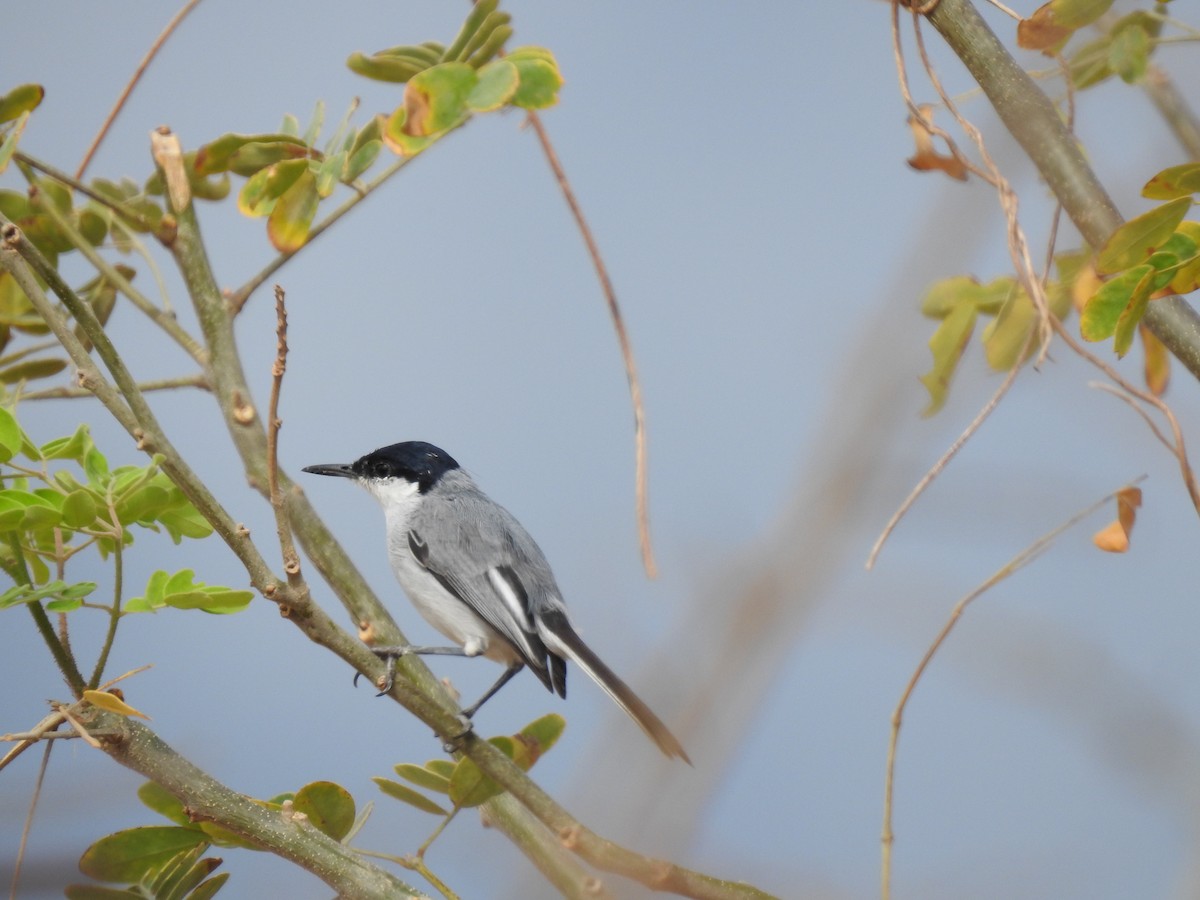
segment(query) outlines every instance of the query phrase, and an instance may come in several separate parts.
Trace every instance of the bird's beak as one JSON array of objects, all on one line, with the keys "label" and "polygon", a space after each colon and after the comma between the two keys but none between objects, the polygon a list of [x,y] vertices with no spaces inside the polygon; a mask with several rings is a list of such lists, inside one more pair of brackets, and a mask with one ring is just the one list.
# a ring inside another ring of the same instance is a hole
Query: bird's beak
[{"label": "bird's beak", "polygon": [[353,478],[357,477],[353,469],[351,464],[321,464],[302,468],[303,472],[315,474]]}]

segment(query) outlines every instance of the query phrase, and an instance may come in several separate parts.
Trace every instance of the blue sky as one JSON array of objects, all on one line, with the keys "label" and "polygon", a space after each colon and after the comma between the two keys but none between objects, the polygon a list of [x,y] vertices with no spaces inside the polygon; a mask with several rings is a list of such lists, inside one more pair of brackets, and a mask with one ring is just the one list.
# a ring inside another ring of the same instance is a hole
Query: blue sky
[{"label": "blue sky", "polygon": [[[921,420],[931,323],[919,316],[919,298],[933,279],[966,272],[985,280],[1008,271],[1003,225],[991,187],[913,173],[884,4],[611,4],[575,7],[510,2],[518,43],[551,47],[566,77],[561,103],[543,118],[599,240],[622,303],[642,378],[649,424],[651,516],[662,577],[650,583],[640,570],[633,505],[632,417],[617,345],[590,263],[533,136],[516,114],[484,117],[439,145],[279,272],[292,319],[280,458],[291,472],[409,438],[445,446],[541,542],[584,636],[678,731],[697,766],[672,766],[577,672],[565,704],[522,675],[479,715],[481,731],[506,734],[551,709],[568,717],[566,736],[534,773],[579,819],[619,842],[792,897],[864,897],[877,890],[884,765],[891,711],[919,658],[957,600],[1044,532],[1143,472],[1146,500],[1129,555],[1101,556],[1089,543],[1107,513],[1064,535],[1043,558],[976,602],[917,690],[904,721],[896,788],[895,896],[938,898],[1192,896],[1196,881],[1196,520],[1171,459],[1129,408],[1087,385],[1099,375],[1058,345],[1040,371],[1025,371],[1000,409],[901,524],[872,573],[862,567],[870,545],[896,506],[1000,383],[972,344],[943,413]],[[423,725],[350,683],[350,672],[259,602],[235,618],[168,612],[125,620],[110,669],[155,664],[126,690],[163,738],[229,786],[261,797],[331,778],[377,806],[361,845],[397,854],[413,851],[435,822],[378,795],[369,777],[440,752]],[[359,96],[359,121],[398,104],[398,89],[356,77],[342,64],[350,52],[453,36],[464,10],[450,4],[365,2],[337,15],[315,5],[206,0],[156,60],[89,170],[94,177],[147,176],[150,129],[168,123],[190,148],[230,131],[274,131],[285,112],[307,121],[320,98],[332,123]],[[123,83],[170,14],[160,4],[23,5],[8,14],[0,87],[36,80],[48,91],[22,142],[26,152],[72,171]],[[109,831],[155,821],[133,796],[140,779],[75,742],[54,752],[26,863],[51,897],[73,873],[45,870]],[[1080,97],[1078,129],[1097,170],[1126,216],[1146,209],[1137,192],[1148,175],[1185,157],[1139,90],[1115,83]],[[270,547],[270,509],[248,489],[209,397],[184,394],[154,398],[165,427],[231,511]],[[465,896],[549,896],[511,846],[464,815],[430,851],[430,864]],[[342,482],[313,478],[301,484],[414,641],[432,641],[387,571],[381,517],[372,499]],[[13,610],[0,638],[4,731],[28,728],[64,690],[26,617]],[[219,283],[236,288],[273,256],[262,228],[226,203],[202,207],[202,225]],[[1044,190],[978,95],[963,102],[1021,197],[1022,220],[1040,259],[1051,212]],[[133,594],[155,568],[192,566],[204,581],[241,585],[245,577],[217,541],[177,548],[148,538],[128,565]],[[269,856],[227,853],[231,896],[325,896],[317,880]],[[130,441],[85,402],[22,406],[25,429],[45,441],[88,419],[112,460],[136,461]],[[124,305],[111,330],[140,378],[182,374],[187,364]],[[265,405],[274,344],[272,304],[260,290],[238,321],[238,336],[259,405]],[[0,775],[0,874],[10,868],[36,767],[33,752]],[[482,661],[436,660],[432,667],[473,698],[497,673]],[[1169,396],[1192,443],[1200,411],[1194,382],[1178,371]],[[937,66],[953,92],[971,85],[931,35]],[[1162,55],[1182,86],[1196,81],[1187,47]],[[93,646],[104,623],[74,615],[76,646]],[[177,278],[166,281],[185,325],[195,325]],[[81,562],[75,578],[106,580],[100,565]],[[344,621],[330,593],[319,586],[320,602]],[[1011,44],[1012,24],[990,17]],[[1121,365],[1136,379],[1138,352]]]}]

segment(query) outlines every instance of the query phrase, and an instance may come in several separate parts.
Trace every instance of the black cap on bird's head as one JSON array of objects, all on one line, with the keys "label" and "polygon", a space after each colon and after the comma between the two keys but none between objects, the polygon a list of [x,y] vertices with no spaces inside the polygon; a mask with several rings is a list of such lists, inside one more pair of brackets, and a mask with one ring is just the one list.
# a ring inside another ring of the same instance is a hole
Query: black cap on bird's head
[{"label": "black cap on bird's head", "polygon": [[435,485],[445,473],[459,468],[458,463],[445,451],[434,445],[421,441],[407,441],[380,448],[361,457],[351,464],[325,464],[305,467],[303,471],[309,473],[352,478],[358,480],[381,481],[394,478],[401,478],[418,485],[419,493],[425,493]]}]

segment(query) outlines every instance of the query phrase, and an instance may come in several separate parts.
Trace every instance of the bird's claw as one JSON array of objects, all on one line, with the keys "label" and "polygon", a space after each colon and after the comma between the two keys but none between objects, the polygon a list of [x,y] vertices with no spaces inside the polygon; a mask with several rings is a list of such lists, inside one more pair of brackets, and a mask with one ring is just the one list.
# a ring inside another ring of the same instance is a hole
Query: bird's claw
[{"label": "bird's claw", "polygon": [[471,720],[467,715],[461,713],[456,716],[457,720],[462,729],[456,733],[450,735],[444,740],[443,749],[446,753],[451,754],[457,752],[462,749],[461,745],[463,740],[473,731],[473,724]]},{"label": "bird's claw", "polygon": [[[389,693],[394,684],[397,660],[406,654],[408,647],[399,647],[373,648],[371,650],[386,666],[384,674],[376,682],[376,686],[380,689],[376,696],[383,696]],[[355,687],[363,673],[356,672],[353,681]]]}]

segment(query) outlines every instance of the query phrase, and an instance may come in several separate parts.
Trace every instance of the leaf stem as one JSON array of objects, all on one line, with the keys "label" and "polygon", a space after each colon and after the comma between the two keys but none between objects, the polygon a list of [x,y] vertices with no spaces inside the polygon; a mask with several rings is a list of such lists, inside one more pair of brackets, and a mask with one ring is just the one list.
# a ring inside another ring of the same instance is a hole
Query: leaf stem
[{"label": "leaf stem", "polygon": [[[38,630],[51,653],[67,684],[76,698],[81,696],[84,689],[84,681],[72,656],[60,641],[47,614],[39,601],[35,600],[25,604],[29,609]],[[14,530],[7,534],[9,546],[14,556],[14,569],[13,574],[18,582],[28,587],[32,587],[32,580],[29,574],[19,536]]]},{"label": "leaf stem", "polygon": [[95,690],[100,683],[115,637],[121,615],[121,607],[123,592],[123,565],[122,542],[119,537],[114,543],[114,592],[113,603],[111,608],[108,627],[101,651],[88,684],[89,689]]}]

